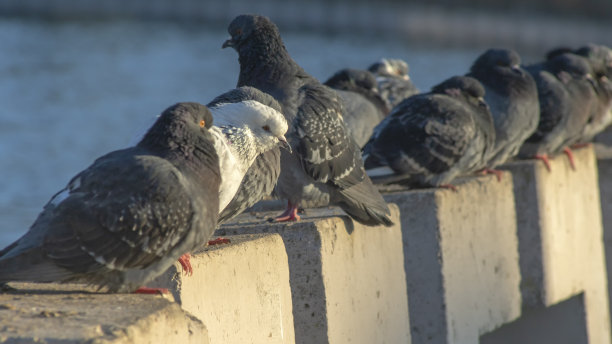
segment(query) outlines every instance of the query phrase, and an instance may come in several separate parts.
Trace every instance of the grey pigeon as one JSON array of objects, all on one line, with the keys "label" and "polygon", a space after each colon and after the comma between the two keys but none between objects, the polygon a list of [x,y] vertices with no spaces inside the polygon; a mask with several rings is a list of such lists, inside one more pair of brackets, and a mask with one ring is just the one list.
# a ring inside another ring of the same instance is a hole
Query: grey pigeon
[{"label": "grey pigeon", "polygon": [[196,103],[181,103],[169,108],[164,112],[136,146],[112,152],[99,158],[89,167],[75,176],[65,188],[52,197],[27,233],[18,240],[0,252],[0,283],[11,281],[49,282],[79,280],[101,287],[107,287],[110,292],[130,292],[162,273],[182,255],[202,245],[212,233],[217,223],[220,177],[218,157],[209,130],[212,124],[212,118],[208,108]]},{"label": "grey pigeon", "polygon": [[[280,151],[278,147],[273,148],[264,152],[257,157],[246,173],[235,195],[231,201],[221,212],[219,218],[219,223],[226,222],[236,216],[262,199],[262,198],[271,194],[277,182],[280,171]],[[229,91],[215,98],[207,106],[213,108],[220,104],[241,102],[247,100],[254,100],[272,108],[280,113],[282,110],[280,104],[271,96],[253,87],[244,86]]]},{"label": "grey pigeon", "polygon": [[355,140],[359,147],[362,147],[370,137],[375,126],[389,113],[389,109],[386,103],[379,94],[376,79],[373,74],[368,71],[348,68],[339,71],[327,80],[324,84],[334,89],[340,96],[343,101],[344,109],[344,115],[343,119],[347,129]]},{"label": "grey pigeon", "polygon": [[365,167],[369,171],[382,167],[391,168],[395,174],[390,176],[373,177],[374,182],[387,184],[394,183],[418,187],[436,187],[448,185],[457,176],[473,172],[485,167],[490,150],[494,147],[495,132],[490,111],[483,99],[485,92],[483,86],[474,78],[462,76],[455,76],[432,88],[430,93],[415,95],[404,100],[393,109],[390,115],[377,126],[371,139],[364,148]]},{"label": "grey pigeon", "polygon": [[567,147],[575,143],[579,140],[597,101],[597,97],[593,87],[592,69],[586,59],[571,53],[549,54],[550,59],[540,63],[525,67],[533,76],[537,84],[540,110],[540,118],[538,126],[535,132],[523,145],[520,150],[519,156],[523,158],[535,157],[542,160],[550,171],[548,157],[557,154],[564,149],[573,165],[573,160]]},{"label": "grey pigeon", "polygon": [[585,56],[591,67],[594,80],[594,85],[598,100],[596,105],[592,112],[588,122],[585,126],[578,143],[586,143],[591,142],[595,136],[607,128],[612,122],[612,49],[602,45],[589,44],[585,46],[575,50],[576,55]]},{"label": "grey pigeon", "polygon": [[516,52],[506,49],[489,49],[477,58],[473,64],[468,75],[479,80],[485,88],[485,100],[490,108],[494,121],[496,133],[496,142],[487,167],[494,167],[517,155],[521,146],[525,140],[531,136],[538,126],[539,118],[539,109],[537,87],[531,75],[520,67],[520,57]]},{"label": "grey pigeon", "polygon": [[232,47],[238,52],[240,67],[238,86],[252,86],[272,95],[281,105],[289,126],[287,137],[293,149],[292,153],[281,150],[281,173],[275,191],[280,198],[288,199],[287,211],[276,221],[298,220],[297,211],[299,206],[318,206],[330,204],[337,204],[354,219],[367,225],[392,224],[389,218],[389,209],[365,172],[359,148],[347,132],[342,119],[343,115],[342,103],[336,93],[305,72],[289,55],[282,41],[277,27],[266,17],[254,15],[240,15],[231,22],[228,29],[231,36],[222,47]]},{"label": "grey pigeon", "polygon": [[368,67],[368,70],[374,74],[376,78],[379,92],[382,98],[387,102],[387,106],[391,109],[406,98],[419,93],[418,89],[412,82],[409,76],[409,68],[407,63],[400,59],[389,59],[383,58]]},{"label": "grey pigeon", "polygon": [[89,167],[74,177],[65,188],[53,197],[27,233],[0,253],[0,283],[11,281],[51,282],[56,281],[80,281],[89,283],[112,292],[127,292],[132,291],[164,272],[180,257],[203,245],[209,238],[216,227],[220,204],[227,203],[233,196],[243,174],[261,151],[277,145],[284,140],[283,134],[287,127],[283,117],[260,104],[228,104],[214,108],[219,127],[212,125],[213,119],[208,108],[198,103],[180,103],[165,110],[136,146],[110,153],[98,159]]}]

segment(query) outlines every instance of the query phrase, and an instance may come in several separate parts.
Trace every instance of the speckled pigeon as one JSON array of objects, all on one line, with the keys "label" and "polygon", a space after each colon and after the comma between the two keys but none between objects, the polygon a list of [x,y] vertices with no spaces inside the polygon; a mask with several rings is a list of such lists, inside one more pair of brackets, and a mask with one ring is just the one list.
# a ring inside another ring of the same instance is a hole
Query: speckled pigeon
[{"label": "speckled pigeon", "polygon": [[495,132],[490,111],[483,99],[484,93],[483,86],[474,78],[462,76],[455,76],[432,88],[430,93],[415,95],[404,100],[393,109],[390,115],[377,126],[371,139],[364,148],[365,167],[369,172],[381,167],[391,168],[395,174],[373,178],[374,182],[387,184],[396,183],[415,187],[446,186],[457,176],[473,172],[486,166],[487,157],[495,142]]},{"label": "speckled pigeon", "polygon": [[[279,132],[287,129],[283,118],[273,118],[259,111],[245,111],[235,104],[230,107],[214,108],[220,127],[212,126],[211,112],[205,106],[195,103],[180,103],[165,110],[136,146],[104,155],[70,181],[67,187],[52,197],[28,232],[21,238],[0,252],[0,283],[13,281],[54,282],[75,281],[86,282],[113,292],[130,292],[161,274],[180,257],[203,245],[213,232],[217,224],[220,200],[233,198],[231,188],[236,178],[242,178],[235,171],[246,170],[254,158],[267,146],[279,144],[284,138]],[[267,130],[263,127],[281,122],[280,127]]]},{"label": "speckled pigeon", "polygon": [[297,206],[318,206],[330,204],[337,204],[355,220],[368,225],[391,224],[388,207],[364,170],[359,148],[347,132],[342,119],[343,115],[342,104],[337,94],[308,74],[291,58],[282,41],[277,26],[266,17],[255,15],[240,15],[231,22],[228,29],[231,36],[222,47],[232,47],[238,52],[240,67],[238,86],[252,86],[272,95],[281,105],[289,126],[287,137],[293,149],[292,153],[281,150],[281,173],[275,191],[278,196],[288,200],[287,210],[276,221],[298,220]]},{"label": "speckled pigeon", "polygon": [[347,129],[355,140],[359,147],[363,147],[371,135],[374,127],[388,114],[390,109],[379,94],[376,79],[372,73],[365,70],[351,69],[347,68],[337,72],[324,83],[326,85],[334,89],[340,96],[343,101],[344,109],[344,114],[343,119]]},{"label": "speckled pigeon", "polygon": [[496,142],[487,166],[492,168],[503,163],[518,154],[520,148],[524,141],[533,134],[539,123],[539,109],[537,87],[531,75],[519,66],[520,62],[520,57],[515,51],[506,49],[489,49],[478,57],[472,66],[468,75],[479,80],[485,88],[485,94],[484,98],[490,109],[494,121],[496,133]]},{"label": "speckled pigeon", "polygon": [[[246,173],[235,195],[229,204],[221,210],[219,218],[220,223],[226,222],[236,216],[262,199],[262,198],[271,194],[280,174],[280,151],[277,146],[267,151],[257,157]],[[247,100],[253,100],[270,107],[280,113],[282,110],[280,104],[271,96],[255,88],[247,86],[243,86],[229,91],[217,97],[206,105],[213,109],[220,104],[241,102]]]},{"label": "speckled pigeon", "polygon": [[405,99],[420,92],[412,82],[408,74],[409,70],[408,64],[404,61],[400,59],[391,59],[383,58],[368,67],[368,70],[374,74],[376,78],[379,92],[382,98],[387,102],[387,106],[391,109]]}]

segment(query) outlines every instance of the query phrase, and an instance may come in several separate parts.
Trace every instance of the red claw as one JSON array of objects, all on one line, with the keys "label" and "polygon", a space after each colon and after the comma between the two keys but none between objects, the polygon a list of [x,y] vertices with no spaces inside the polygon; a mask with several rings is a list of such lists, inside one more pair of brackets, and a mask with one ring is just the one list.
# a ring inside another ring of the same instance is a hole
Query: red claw
[{"label": "red claw", "polygon": [[572,170],[576,170],[573,154],[570,148],[569,147],[565,147],[563,150],[563,151],[567,156]]},{"label": "red claw", "polygon": [[292,204],[289,200],[285,211],[280,215],[278,217],[274,218],[274,222],[281,222],[296,221],[300,221],[300,216],[296,213],[298,213],[298,204]]},{"label": "red claw", "polygon": [[440,187],[438,188],[442,188],[449,189],[455,192],[459,192],[458,191],[457,187],[451,184],[443,184],[438,186]]},{"label": "red claw", "polygon": [[150,294],[159,295],[168,294],[169,290],[166,288],[153,288],[145,287],[141,287],[134,291],[135,294]]},{"label": "red claw", "polygon": [[209,241],[208,242],[209,247],[211,245],[229,244],[231,241],[231,240],[226,238],[220,237]]},{"label": "red claw", "polygon": [[541,160],[543,161],[548,172],[551,172],[551,167],[550,162],[547,155],[545,154],[538,154],[533,157],[536,159]]},{"label": "red claw", "polygon": [[193,269],[190,263],[190,257],[191,257],[189,253],[187,253],[179,257],[178,261],[181,265],[184,273],[190,277],[193,273]]}]

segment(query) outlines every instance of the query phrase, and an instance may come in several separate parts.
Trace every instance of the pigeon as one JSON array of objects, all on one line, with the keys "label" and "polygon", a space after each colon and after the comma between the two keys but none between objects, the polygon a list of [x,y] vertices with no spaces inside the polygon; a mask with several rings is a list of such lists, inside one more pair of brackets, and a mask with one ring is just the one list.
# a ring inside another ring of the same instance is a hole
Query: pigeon
[{"label": "pigeon", "polygon": [[471,67],[470,71],[467,75],[478,79],[485,88],[485,100],[489,107],[494,120],[496,135],[495,147],[492,151],[487,167],[492,168],[505,162],[518,154],[520,148],[524,141],[531,136],[538,126],[539,118],[539,109],[537,88],[535,82],[530,74],[520,67],[520,57],[515,51],[506,49],[489,49],[478,57]]},{"label": "pigeon", "polygon": [[593,83],[592,71],[586,59],[575,54],[558,52],[557,54],[549,54],[549,59],[543,62],[524,67],[535,79],[538,90],[540,117],[537,129],[525,142],[519,151],[519,157],[525,158],[534,157],[543,161],[547,169],[550,170],[549,156],[565,151],[573,165],[572,155],[567,147],[578,141],[584,128],[588,121],[596,98]]},{"label": "pigeon", "polygon": [[358,145],[348,134],[343,122],[343,106],[338,94],[308,74],[291,58],[283,43],[276,25],[266,17],[255,15],[239,15],[230,24],[228,30],[231,37],[222,47],[232,47],[238,52],[240,68],[237,86],[252,86],[272,95],[281,105],[289,126],[287,136],[293,152],[281,150],[281,172],[274,192],[280,197],[288,200],[287,210],[275,220],[284,221],[300,220],[297,211],[299,206],[322,206],[330,204],[338,205],[355,220],[366,225],[392,225],[388,206],[365,172]]},{"label": "pigeon", "polygon": [[[264,197],[272,194],[273,189],[276,184],[280,171],[280,151],[278,146],[261,154],[257,157],[244,176],[238,189],[230,203],[222,209],[219,218],[219,223],[223,223],[228,221],[241,213],[259,201]],[[282,110],[280,104],[271,96],[255,88],[247,86],[243,86],[229,91],[213,99],[207,106],[214,109],[217,105],[228,103],[235,103],[247,100],[254,100],[275,110],[280,114]]]},{"label": "pigeon", "polygon": [[386,184],[400,184],[415,187],[453,187],[448,184],[456,177],[479,170],[486,166],[488,156],[495,143],[495,131],[492,116],[484,99],[485,92],[481,83],[474,78],[463,76],[455,76],[432,88],[431,92],[412,96],[404,100],[393,109],[389,116],[376,127],[372,137],[363,150],[365,165],[368,172],[384,167],[391,168],[395,174],[390,176],[373,177],[375,182]]},{"label": "pigeon", "polygon": [[408,74],[409,68],[407,63],[400,59],[389,59],[383,58],[368,67],[368,70],[374,74],[376,78],[380,95],[386,101],[388,108],[392,109],[404,99],[419,93],[418,88],[411,81]]},{"label": "pigeon", "polygon": [[584,128],[581,137],[577,143],[587,143],[592,141],[595,136],[607,128],[612,122],[612,49],[602,45],[589,44],[574,51],[575,54],[585,57],[590,64],[595,82],[593,83],[598,99],[598,101],[592,112],[588,122]]},{"label": "pigeon", "polygon": [[[281,144],[284,118],[273,118],[264,111],[244,111],[240,104],[214,109],[222,127],[213,126],[213,117],[208,108],[198,103],[179,103],[165,110],[135,146],[109,153],[95,160],[93,164],[72,178],[66,187],[51,198],[28,232],[14,243],[0,252],[0,283],[13,281],[50,282],[76,281],[88,283],[111,292],[132,292],[164,272],[180,257],[205,244],[216,228],[221,200],[233,197],[232,191],[228,189],[237,177],[235,171],[244,170],[266,146]],[[282,124],[270,130],[261,127],[278,122]]]},{"label": "pigeon", "polygon": [[343,102],[344,108],[344,115],[343,119],[347,129],[355,140],[358,146],[362,147],[371,136],[373,128],[389,113],[389,109],[386,103],[379,94],[376,79],[373,74],[368,71],[348,68],[339,71],[327,80],[324,84],[334,89],[340,96]]}]

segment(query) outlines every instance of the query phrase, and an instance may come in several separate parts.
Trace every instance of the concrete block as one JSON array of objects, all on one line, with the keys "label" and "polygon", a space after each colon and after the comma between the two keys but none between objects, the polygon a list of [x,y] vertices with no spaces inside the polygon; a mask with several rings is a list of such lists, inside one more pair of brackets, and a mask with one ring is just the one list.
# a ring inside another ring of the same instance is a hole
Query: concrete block
[{"label": "concrete block", "polygon": [[413,343],[477,343],[481,335],[517,318],[521,312],[520,280],[512,179],[508,173],[504,173],[500,183],[492,176],[456,180],[457,192],[448,189],[402,190],[385,193],[385,200],[398,204],[400,208],[404,250],[404,259],[411,323],[411,334]]},{"label": "concrete block", "polygon": [[[598,170],[600,190],[600,195],[602,214],[604,246],[605,251],[608,288],[608,298],[612,293],[612,214],[612,159],[600,159],[598,162]],[[612,310],[612,299],[609,299],[609,310]]]},{"label": "concrete block", "polygon": [[288,261],[283,241],[279,235],[245,235],[228,237],[230,244],[210,246],[192,255],[191,262],[194,273],[189,277],[181,273],[181,267],[177,264],[151,285],[163,285],[173,290],[175,298],[184,309],[202,321],[207,327],[211,344],[218,343],[294,343],[295,339],[294,335]]},{"label": "concrete block", "polygon": [[60,343],[64,344],[75,343],[134,343],[208,343],[207,331],[202,322],[185,312],[175,303],[158,296],[127,294],[97,294],[81,285],[11,283],[17,290],[0,294],[0,343]]},{"label": "concrete block", "polygon": [[[402,242],[398,210],[395,205],[390,205],[396,225],[392,227],[368,227],[354,222],[345,215],[331,216],[340,213],[338,209],[308,209],[301,221],[296,223],[268,224],[247,214],[239,218],[237,223],[226,225],[219,230],[218,234],[275,232],[282,237],[288,255],[296,343],[410,343],[408,309],[403,261]],[[277,213],[271,213],[264,216],[272,216]]]},{"label": "concrete block", "polygon": [[604,252],[601,210],[596,163],[593,151],[590,147],[574,151],[576,170],[571,169],[566,157],[562,155],[552,160],[550,173],[540,161],[522,161],[509,164],[505,168],[511,171],[514,182],[519,242],[520,261],[522,278],[521,289],[525,308],[547,307],[582,293],[584,297],[588,338],[590,343],[610,343],[610,323]]}]

